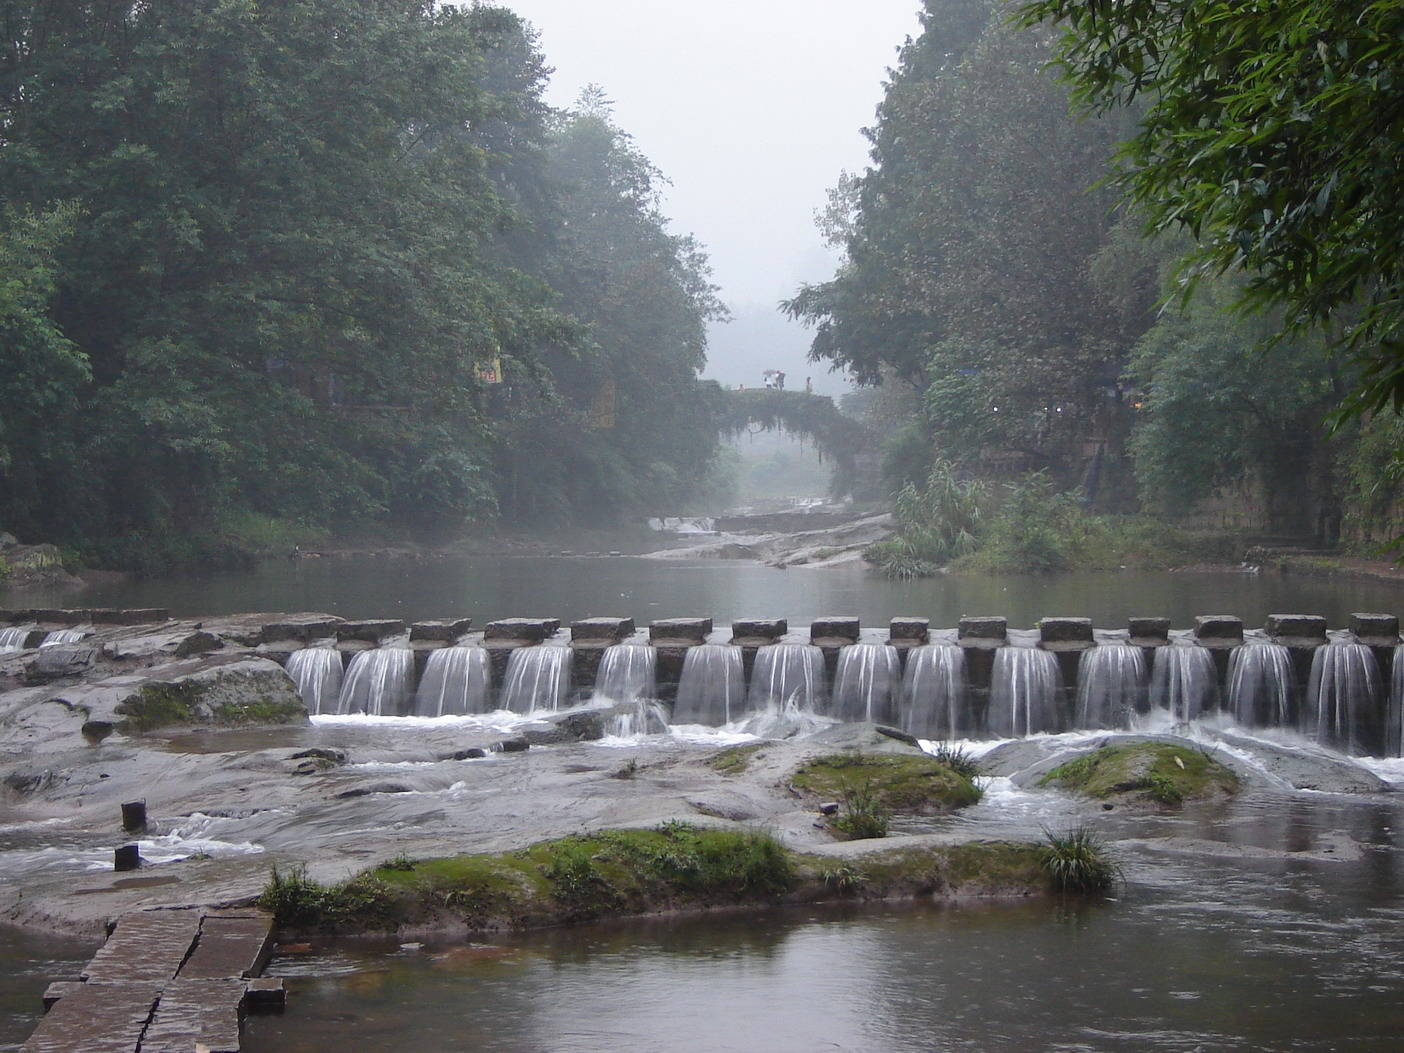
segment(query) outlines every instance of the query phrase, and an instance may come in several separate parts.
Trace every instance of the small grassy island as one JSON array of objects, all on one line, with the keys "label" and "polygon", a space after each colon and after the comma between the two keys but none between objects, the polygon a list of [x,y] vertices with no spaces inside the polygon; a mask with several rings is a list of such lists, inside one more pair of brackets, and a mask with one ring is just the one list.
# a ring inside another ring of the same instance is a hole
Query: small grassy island
[{"label": "small grassy island", "polygon": [[1234,773],[1203,751],[1169,743],[1139,742],[1111,747],[1104,747],[1057,767],[1041,779],[1039,785],[1075,791],[1096,799],[1175,807],[1186,801],[1236,794],[1240,788],[1240,781]]},{"label": "small grassy island", "polygon": [[536,928],[608,918],[786,903],[809,903],[848,897],[869,899],[956,898],[1035,895],[1051,889],[1044,847],[1035,844],[985,841],[953,845],[902,846],[848,860],[792,851],[767,833],[670,822],[654,829],[610,830],[538,843],[518,851],[421,860],[395,859],[332,886],[313,881],[300,872],[274,872],[259,901],[284,929],[354,935],[410,929],[493,931]]}]

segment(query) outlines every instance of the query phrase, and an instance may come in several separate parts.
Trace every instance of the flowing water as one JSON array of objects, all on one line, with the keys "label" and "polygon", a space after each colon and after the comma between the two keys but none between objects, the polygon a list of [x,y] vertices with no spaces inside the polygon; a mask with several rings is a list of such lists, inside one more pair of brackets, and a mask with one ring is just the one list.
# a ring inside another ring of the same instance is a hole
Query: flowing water
[{"label": "flowing water", "polygon": [[405,714],[413,681],[413,654],[408,648],[387,647],[362,651],[354,655],[346,671],[337,703],[337,714],[365,714],[373,716],[396,716]]},{"label": "flowing water", "polygon": [[819,647],[799,644],[778,644],[759,647],[750,679],[748,703],[750,709],[757,711],[778,707],[787,707],[813,713],[826,707],[828,698],[823,654]]},{"label": "flowing water", "polygon": [[898,711],[903,674],[897,650],[884,644],[856,644],[843,647],[839,653],[835,675],[832,700],[834,716],[843,721],[871,721],[892,725],[900,723]]},{"label": "flowing water", "polygon": [[293,680],[300,697],[312,715],[335,712],[341,689],[344,671],[341,654],[332,648],[309,647],[295,652],[287,660],[286,669]]},{"label": "flowing water", "polygon": [[745,711],[746,685],[741,648],[716,643],[688,648],[679,682],[672,720],[679,724],[698,724],[716,727],[741,718]]},{"label": "flowing water", "polygon": [[1237,724],[1252,728],[1295,726],[1297,710],[1295,677],[1289,648],[1277,644],[1253,643],[1234,648],[1228,666],[1227,707]]},{"label": "flowing water", "polygon": [[990,692],[988,724],[990,733],[1000,739],[1061,730],[1059,704],[1063,686],[1061,674],[1055,654],[1036,648],[1006,646],[996,652]]},{"label": "flowing water", "polygon": [[1381,695],[1381,679],[1376,659],[1369,647],[1359,644],[1334,642],[1316,649],[1313,657],[1306,706],[1302,715],[1302,727],[1321,744],[1344,752],[1356,754],[1376,751],[1379,739],[1374,714],[1378,711]]},{"label": "flowing water", "polygon": [[1212,655],[1208,649],[1195,645],[1180,645],[1157,648],[1153,663],[1150,699],[1153,706],[1166,710],[1178,722],[1192,722],[1203,713],[1217,708],[1219,697],[1216,672]]},{"label": "flowing water", "polygon": [[[1404,1028],[1404,806],[1390,798],[1367,800],[1306,794],[1262,795],[1179,814],[1109,823],[1126,883],[1109,901],[936,907],[833,907],[579,928],[463,946],[319,947],[312,956],[275,959],[270,972],[289,978],[290,1000],[286,1016],[250,1018],[245,1053],[311,1053],[353,1041],[359,1053],[422,1049],[443,1053],[593,1053],[600,1050],[714,1053],[724,1051],[892,1053],[1077,1051],[1237,1053],[1247,1050],[1395,1053]],[[1011,834],[1025,834],[1048,816],[1025,795],[996,789],[982,809],[1007,815]],[[1299,852],[1284,858],[1255,852],[1284,845]]]},{"label": "flowing water", "polygon": [[1130,727],[1133,714],[1143,711],[1147,705],[1147,679],[1145,657],[1141,648],[1127,645],[1108,645],[1090,648],[1082,653],[1079,671],[1075,727],[1085,729],[1117,729]]},{"label": "flowing water", "polygon": [[482,714],[490,710],[491,685],[488,655],[482,647],[446,647],[430,653],[421,680],[415,693],[411,715],[423,717]]},{"label": "flowing water", "polygon": [[950,740],[968,737],[975,729],[969,708],[964,649],[948,645],[929,645],[912,649],[909,653],[902,688],[903,729],[919,737],[936,740]]},{"label": "flowing water", "polygon": [[553,646],[532,646],[513,649],[508,661],[499,702],[500,708],[519,714],[525,714],[540,710],[554,711],[565,707],[570,693],[571,666],[573,654],[569,648]]}]

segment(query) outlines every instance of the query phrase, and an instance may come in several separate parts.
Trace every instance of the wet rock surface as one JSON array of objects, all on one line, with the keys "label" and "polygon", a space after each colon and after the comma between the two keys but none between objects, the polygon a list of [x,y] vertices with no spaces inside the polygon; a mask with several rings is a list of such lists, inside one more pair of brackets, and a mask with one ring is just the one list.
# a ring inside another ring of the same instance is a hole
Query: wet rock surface
[{"label": "wet rock surface", "polygon": [[[25,670],[39,652],[0,656],[0,823],[9,831],[0,853],[0,916],[28,926],[97,934],[109,918],[139,908],[253,902],[273,866],[307,865],[309,877],[334,883],[393,857],[427,858],[462,852],[501,852],[590,829],[657,826],[672,819],[770,829],[791,849],[856,857],[876,846],[837,842],[816,823],[821,800],[798,796],[787,786],[791,774],[808,759],[840,751],[917,756],[919,746],[898,730],[863,724],[822,727],[818,736],[737,744],[652,735],[627,745],[601,738],[614,711],[601,706],[503,726],[467,724],[308,723],[301,710],[282,709],[295,695],[284,671],[258,651],[271,639],[322,639],[341,622],[324,614],[268,614],[140,626],[96,625],[81,647],[89,660],[44,683],[25,683]],[[1248,793],[1282,793],[1301,786],[1340,794],[1387,790],[1386,781],[1350,758],[1207,730],[1192,742],[1241,775]],[[982,757],[985,774],[1057,803],[1055,814],[1081,815],[1071,797],[1033,783],[1063,759],[1128,736],[1108,735],[1042,737],[999,745]],[[1010,830],[997,805],[986,803],[903,835],[936,844],[1005,834],[1037,841],[1040,823]],[[122,803],[145,799],[150,824],[141,841],[146,867],[133,875],[111,873],[112,849],[128,839],[119,826]],[[183,685],[199,699],[178,696],[174,723],[141,693]],[[177,658],[177,650],[194,637],[211,651]]]}]

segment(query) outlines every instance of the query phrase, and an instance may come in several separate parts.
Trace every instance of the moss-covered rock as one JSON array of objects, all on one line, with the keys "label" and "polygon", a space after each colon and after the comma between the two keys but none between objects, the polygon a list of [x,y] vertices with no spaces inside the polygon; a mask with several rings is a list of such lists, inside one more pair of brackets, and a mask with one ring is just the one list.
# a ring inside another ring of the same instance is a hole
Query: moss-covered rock
[{"label": "moss-covered rock", "polygon": [[275,873],[259,901],[286,928],[350,934],[442,927],[478,931],[533,928],[606,918],[732,906],[809,902],[855,897],[872,899],[1033,895],[1049,889],[1039,845],[1004,842],[915,845],[849,859],[792,852],[764,833],[673,823],[651,830],[612,830],[540,843],[515,852],[421,860],[396,859],[334,886],[310,881],[301,872]]},{"label": "moss-covered rock", "polygon": [[726,748],[706,759],[705,763],[714,770],[723,775],[740,775],[746,771],[751,761],[756,758],[761,750],[766,746],[764,742]]},{"label": "moss-covered rock", "polygon": [[790,776],[789,785],[806,796],[827,800],[838,800],[858,788],[873,799],[875,804],[896,815],[938,815],[980,801],[981,791],[970,779],[933,757],[922,755],[840,752],[816,757],[801,764]]},{"label": "moss-covered rock", "polygon": [[98,740],[117,730],[131,735],[169,727],[270,725],[307,722],[307,711],[286,671],[275,662],[243,655],[173,663],[136,674],[119,675],[91,684],[77,686],[61,695],[63,703],[85,715],[83,733]]},{"label": "moss-covered rock", "polygon": [[1240,785],[1237,775],[1203,751],[1191,747],[1159,742],[1137,742],[1123,745],[1103,747],[1059,766],[1043,777],[1039,784],[1070,790],[1101,800],[1115,799],[1174,807],[1186,801],[1238,793]]}]

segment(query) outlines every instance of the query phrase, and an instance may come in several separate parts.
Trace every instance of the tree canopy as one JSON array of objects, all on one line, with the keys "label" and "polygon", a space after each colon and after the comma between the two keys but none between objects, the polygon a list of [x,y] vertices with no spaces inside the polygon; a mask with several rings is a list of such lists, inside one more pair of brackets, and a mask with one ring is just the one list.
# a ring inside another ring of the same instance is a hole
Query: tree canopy
[{"label": "tree canopy", "polygon": [[659,176],[597,102],[560,114],[542,100],[548,69],[529,27],[508,10],[407,0],[202,0],[173,4],[0,0],[0,200],[0,333],[9,367],[0,376],[0,510],[8,530],[83,546],[107,562],[140,563],[140,552],[229,535],[250,518],[310,527],[452,530],[494,519],[612,518],[668,500],[708,465],[718,442],[703,384],[704,324],[719,311],[700,247],[668,232],[654,192]]},{"label": "tree canopy", "polygon": [[1404,4],[1396,0],[1344,4],[1338,0],[1178,0],[1038,0],[1023,7],[1024,24],[1059,21],[1066,27],[1058,54],[1081,105],[1100,113],[1137,101],[1145,107],[1141,123],[1122,148],[1116,183],[1144,209],[1151,230],[1186,229],[1195,237],[1187,277],[1244,270],[1246,306],[1280,306],[1283,331],[1329,325],[1357,357],[1362,371],[1350,405],[1355,409],[1404,408],[1404,269],[1398,248],[1404,233],[1404,177],[1398,158],[1404,135]]}]

